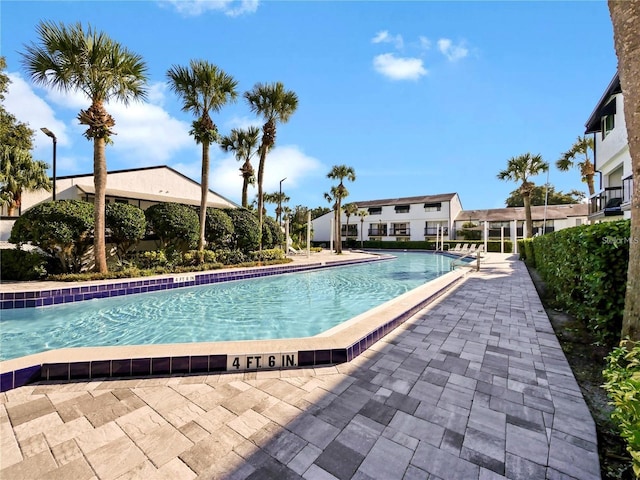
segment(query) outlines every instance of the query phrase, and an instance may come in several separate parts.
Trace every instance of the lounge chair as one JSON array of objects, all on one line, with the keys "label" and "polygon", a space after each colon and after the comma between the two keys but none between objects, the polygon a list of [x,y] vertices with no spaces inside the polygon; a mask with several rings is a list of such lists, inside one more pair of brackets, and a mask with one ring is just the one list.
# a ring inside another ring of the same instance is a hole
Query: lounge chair
[{"label": "lounge chair", "polygon": [[288,253],[295,255],[303,255],[307,253],[303,251],[295,249],[293,246],[289,245],[288,248]]},{"label": "lounge chair", "polygon": [[465,254],[467,253],[470,247],[470,244],[466,243],[460,250],[458,253]]},{"label": "lounge chair", "polygon": [[458,253],[460,252],[462,248],[462,244],[461,243],[457,243],[455,247],[449,250],[449,251],[453,252]]},{"label": "lounge chair", "polygon": [[469,254],[475,253],[478,246],[477,244],[471,244],[469,248],[469,249],[464,253],[468,255]]}]

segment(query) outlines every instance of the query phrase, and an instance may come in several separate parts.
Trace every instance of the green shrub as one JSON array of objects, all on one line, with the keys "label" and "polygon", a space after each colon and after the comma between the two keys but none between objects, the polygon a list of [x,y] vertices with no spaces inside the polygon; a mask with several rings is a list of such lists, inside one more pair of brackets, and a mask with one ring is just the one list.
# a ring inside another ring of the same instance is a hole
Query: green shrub
[{"label": "green shrub", "polygon": [[580,320],[584,321],[598,343],[614,344],[619,340],[626,287],[630,229],[630,221],[625,220],[576,227],[562,230],[534,238],[533,243],[533,255],[536,267],[546,285],[547,291],[554,296],[559,306]]},{"label": "green shrub", "polygon": [[612,418],[619,427],[621,436],[627,442],[627,451],[631,454],[634,474],[640,479],[640,344],[635,344],[630,351],[623,345],[615,349],[607,358],[607,367],[603,372],[606,383],[603,385],[614,407]]},{"label": "green shrub", "polygon": [[242,264],[248,261],[247,255],[245,255],[241,250],[221,249],[216,251],[216,257],[219,262],[224,265],[237,265]]},{"label": "green shrub", "polygon": [[524,261],[527,265],[531,267],[535,267],[534,243],[532,238],[518,240],[518,249],[520,253],[520,259]]},{"label": "green shrub", "polygon": [[75,200],[62,200],[41,203],[29,209],[17,219],[13,227],[9,241],[18,244],[30,242],[52,256],[59,259],[64,272],[80,272],[87,264],[86,255],[92,246],[94,223],[94,207],[92,203]]},{"label": "green shrub", "polygon": [[231,236],[231,241],[230,248],[233,250],[239,250],[246,253],[258,249],[260,242],[260,231],[259,222],[256,216],[250,210],[238,208],[239,209],[224,209],[225,213],[230,217],[234,227],[234,232]]},{"label": "green shrub", "polygon": [[132,262],[137,268],[142,269],[150,269],[158,267],[167,267],[170,263],[164,251],[160,250],[154,251],[146,251],[137,253],[131,257]]},{"label": "green shrub", "polygon": [[36,252],[32,252],[16,249],[0,249],[0,266],[1,276],[3,280],[29,281],[43,279],[47,274],[47,266],[50,259],[41,253]]},{"label": "green shrub", "polygon": [[148,223],[148,229],[158,237],[160,250],[175,250],[183,252],[196,248],[199,240],[199,219],[195,209],[186,205],[174,203],[159,203],[148,208],[145,212]]},{"label": "green shrub", "polygon": [[[200,264],[200,252],[196,250],[190,250],[192,251],[185,252],[182,256],[182,266],[191,266]],[[217,256],[215,252],[211,250],[204,250],[203,255],[203,263],[215,263],[217,259]]]},{"label": "green shrub", "polygon": [[[283,245],[285,240],[285,236],[283,230],[277,222],[271,217],[265,215],[264,219],[263,230],[263,236],[262,249],[271,249]],[[265,230],[268,231],[268,243],[265,239]]]},{"label": "green shrub", "polygon": [[272,249],[265,249],[258,251],[251,252],[250,257],[252,261],[261,262],[261,261],[280,260],[286,258],[285,254],[283,250],[279,248],[274,248]]},{"label": "green shrub", "polygon": [[126,203],[111,203],[106,205],[106,215],[105,220],[110,242],[115,244],[118,258],[122,261],[126,253],[144,237],[146,232],[147,223],[144,211],[136,206]]},{"label": "green shrub", "polygon": [[234,225],[230,217],[223,210],[215,208],[207,208],[207,212],[205,230],[205,237],[208,244],[207,248],[214,250],[221,248],[227,248],[230,246],[232,237],[234,233]]}]

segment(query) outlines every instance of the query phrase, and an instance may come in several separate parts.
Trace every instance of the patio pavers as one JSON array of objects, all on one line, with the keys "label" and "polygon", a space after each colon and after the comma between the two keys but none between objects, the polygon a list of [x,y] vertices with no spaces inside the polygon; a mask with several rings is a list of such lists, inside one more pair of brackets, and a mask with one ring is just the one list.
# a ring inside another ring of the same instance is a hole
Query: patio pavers
[{"label": "patio pavers", "polygon": [[269,479],[484,479],[499,478],[526,479],[563,478],[585,480],[600,478],[595,426],[523,263],[505,256],[490,254],[480,273],[474,273],[457,288],[422,311],[350,363],[325,368],[194,376],[178,376],[55,384],[42,382],[0,394],[0,478],[112,479],[139,478],[152,479]]}]

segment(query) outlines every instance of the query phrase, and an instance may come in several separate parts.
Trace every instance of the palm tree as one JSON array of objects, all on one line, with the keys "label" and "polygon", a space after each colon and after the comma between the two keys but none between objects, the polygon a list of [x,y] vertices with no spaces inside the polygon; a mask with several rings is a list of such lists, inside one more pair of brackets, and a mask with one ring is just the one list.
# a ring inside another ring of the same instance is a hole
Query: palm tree
[{"label": "palm tree", "polygon": [[202,145],[200,223],[200,236],[198,244],[198,249],[202,262],[205,243],[206,209],[209,191],[209,150],[210,144],[218,141],[218,131],[210,116],[210,111],[217,112],[227,103],[236,99],[237,95],[236,89],[237,81],[216,66],[205,60],[191,60],[188,67],[174,65],[166,72],[170,87],[183,101],[182,111],[193,113],[196,117],[192,124],[190,134],[194,136],[196,143]]},{"label": "palm tree", "polygon": [[94,149],[95,222],[94,241],[95,269],[100,272],[107,272],[105,241],[105,198],[107,175],[105,146],[111,141],[115,121],[105,108],[105,103],[111,100],[117,100],[127,104],[133,100],[141,100],[146,97],[147,67],[141,56],[133,53],[103,33],[88,26],[85,31],[80,22],[70,26],[42,21],[37,28],[40,42],[26,46],[26,52],[22,54],[23,64],[33,82],[39,85],[53,87],[63,91],[80,91],[92,102],[88,110],[81,110],[78,116],[79,123],[88,127],[84,134],[87,139],[93,141]]},{"label": "palm tree", "polygon": [[[329,193],[325,192],[324,197],[331,205],[331,209],[333,212],[334,217],[333,234],[336,242],[339,243],[341,241],[339,233],[337,229],[338,215],[339,217],[338,208],[338,190],[337,186],[332,186]],[[335,249],[337,251],[337,245]],[[338,235],[335,234],[338,232]]]},{"label": "palm tree", "polygon": [[255,185],[255,173],[250,159],[257,153],[260,131],[258,127],[252,126],[246,129],[232,129],[230,135],[221,137],[220,146],[226,152],[233,151],[237,161],[245,161],[240,169],[243,179],[242,196],[242,207],[248,208],[248,185]]},{"label": "palm tree", "polygon": [[497,178],[501,180],[509,180],[522,183],[519,188],[522,196],[525,210],[526,224],[526,238],[532,237],[533,225],[531,213],[531,205],[530,194],[535,185],[529,181],[529,177],[548,171],[549,166],[547,162],[544,162],[540,155],[534,155],[528,153],[508,159],[508,164],[506,169],[499,172]]},{"label": "palm tree", "polygon": [[355,171],[352,167],[345,165],[335,165],[327,175],[328,178],[339,180],[334,196],[337,204],[336,211],[336,228],[338,241],[336,250],[337,254],[342,252],[341,232],[341,215],[340,215],[342,199],[348,197],[348,192],[343,183],[345,179],[353,182],[356,178]]},{"label": "palm tree", "polygon": [[[263,184],[265,164],[267,154],[275,144],[277,122],[286,123],[297,108],[298,102],[298,96],[292,91],[287,91],[281,82],[267,84],[257,83],[251,91],[245,92],[244,96],[249,104],[251,111],[263,117],[265,121],[259,151],[260,157],[258,171],[258,205],[260,232],[262,231],[263,217]],[[262,247],[262,239],[259,246]]]},{"label": "palm tree", "polygon": [[29,151],[16,147],[1,145],[0,150],[0,195],[2,203],[6,204],[8,216],[13,216],[15,209],[21,207],[22,193],[25,191],[31,191],[43,189],[50,192],[52,188],[52,183],[46,172],[48,165],[42,161],[34,161]]},{"label": "palm tree", "polygon": [[625,303],[622,331],[622,338],[628,337],[633,342],[640,341],[640,240],[640,181],[640,114],[640,77],[637,71],[637,67],[640,63],[640,37],[638,33],[640,29],[640,2],[636,1],[625,2],[609,0],[608,4],[613,26],[615,48],[618,59],[618,69],[623,97],[628,142],[632,165],[632,172],[634,180],[631,207],[631,228],[630,237],[633,241],[629,242],[629,257]]},{"label": "palm tree", "polygon": [[367,215],[368,217],[368,210],[358,210],[357,214],[360,218],[361,227],[360,231],[361,243],[361,248],[363,248],[363,240],[364,224],[364,220]]},{"label": "palm tree", "polygon": [[282,203],[286,203],[290,201],[290,197],[283,192],[266,193],[263,195],[263,199],[264,203],[268,203],[278,205],[276,208],[276,221],[280,226],[281,214],[281,207]]},{"label": "palm tree", "polygon": [[358,210],[358,208],[357,204],[353,203],[349,203],[345,205],[343,209],[347,220],[346,225],[346,234],[347,240],[348,242],[349,232],[349,224],[350,216],[357,214]]},{"label": "palm tree", "polygon": [[[593,152],[594,148],[594,142],[592,137],[578,136],[577,140],[569,150],[563,153],[561,158],[556,161],[557,168],[562,171],[567,171],[575,165],[579,166],[583,182],[587,184],[590,196],[595,195],[594,182],[595,168],[589,156],[589,151]],[[582,156],[583,160],[575,163],[577,156]]]}]

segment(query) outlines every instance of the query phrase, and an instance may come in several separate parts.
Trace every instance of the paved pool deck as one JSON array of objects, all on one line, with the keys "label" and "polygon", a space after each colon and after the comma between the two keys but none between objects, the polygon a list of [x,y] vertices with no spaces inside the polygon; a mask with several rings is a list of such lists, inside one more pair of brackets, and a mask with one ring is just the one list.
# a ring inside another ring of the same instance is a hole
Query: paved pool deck
[{"label": "paved pool deck", "polygon": [[414,316],[351,362],[329,367],[225,374],[118,379],[102,381],[31,384],[0,394],[0,479],[244,479],[491,479],[600,479],[595,426],[524,264],[510,255],[488,254],[480,272],[468,275],[463,282]]}]

